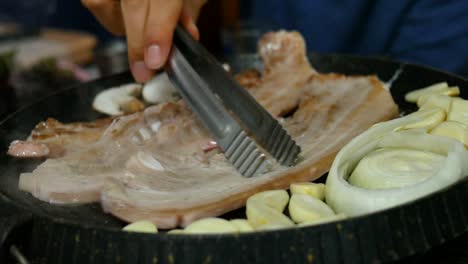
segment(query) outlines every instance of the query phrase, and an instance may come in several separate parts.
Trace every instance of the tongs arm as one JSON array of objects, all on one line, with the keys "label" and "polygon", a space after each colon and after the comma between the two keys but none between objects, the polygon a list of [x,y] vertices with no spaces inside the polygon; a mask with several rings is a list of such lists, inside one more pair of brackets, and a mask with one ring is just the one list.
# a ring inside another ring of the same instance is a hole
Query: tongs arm
[{"label": "tongs arm", "polygon": [[217,60],[197,42],[179,25],[174,32],[174,43],[166,70],[170,79],[174,82],[184,98],[192,109],[198,114],[203,123],[214,135],[215,139],[224,151],[228,159],[236,166],[236,162],[243,166],[243,161],[231,160],[231,156],[247,159],[240,154],[245,150],[249,156],[257,147],[248,137],[252,137],[259,146],[269,153],[284,165],[293,165],[300,149],[276,120],[244,89],[225,71]]}]

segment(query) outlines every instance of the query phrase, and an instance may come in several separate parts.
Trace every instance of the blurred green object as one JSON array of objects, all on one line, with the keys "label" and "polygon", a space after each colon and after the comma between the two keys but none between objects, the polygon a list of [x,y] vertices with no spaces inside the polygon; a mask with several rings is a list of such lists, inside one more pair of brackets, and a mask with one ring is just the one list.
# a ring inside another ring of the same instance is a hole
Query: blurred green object
[{"label": "blurred green object", "polygon": [[51,57],[40,60],[30,67],[24,68],[15,63],[15,59],[16,51],[11,51],[0,53],[0,121],[6,116],[17,110],[21,106],[27,105],[42,97],[46,96],[58,90],[78,82],[74,75],[70,70],[64,69],[56,59]]},{"label": "blurred green object", "polygon": [[44,58],[39,61],[27,70],[24,73],[31,77],[35,77],[47,80],[50,79],[74,79],[73,74],[70,70],[65,70],[59,67],[56,58]]},{"label": "blurred green object", "polygon": [[13,69],[14,65],[14,63],[15,51],[8,51],[10,52],[5,52],[1,54],[0,55],[0,83],[6,83],[10,77],[10,75]]}]

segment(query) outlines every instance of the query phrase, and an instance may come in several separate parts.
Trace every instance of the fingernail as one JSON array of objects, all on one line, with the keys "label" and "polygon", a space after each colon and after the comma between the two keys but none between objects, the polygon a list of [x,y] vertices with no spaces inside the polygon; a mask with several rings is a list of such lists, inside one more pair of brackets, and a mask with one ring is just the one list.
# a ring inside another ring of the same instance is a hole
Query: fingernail
[{"label": "fingernail", "polygon": [[162,59],[161,50],[160,46],[156,45],[152,45],[148,47],[147,52],[145,58],[146,65],[151,69],[157,69],[161,67],[162,65]]},{"label": "fingernail", "polygon": [[199,40],[199,33],[198,28],[192,19],[189,24],[190,32],[192,32],[192,35],[193,33],[195,39]]},{"label": "fingernail", "polygon": [[134,63],[132,67],[132,72],[136,81],[139,82],[144,82],[149,80],[150,79],[151,79],[153,72],[149,69],[146,67],[145,62],[141,61],[138,61]]}]

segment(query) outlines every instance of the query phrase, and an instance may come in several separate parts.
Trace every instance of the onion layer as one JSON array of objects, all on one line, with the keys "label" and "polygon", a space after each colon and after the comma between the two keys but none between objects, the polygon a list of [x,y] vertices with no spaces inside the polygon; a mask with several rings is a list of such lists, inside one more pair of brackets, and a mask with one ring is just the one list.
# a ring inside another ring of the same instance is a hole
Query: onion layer
[{"label": "onion layer", "polygon": [[444,156],[425,151],[397,148],[382,148],[372,152],[362,159],[352,173],[348,180],[352,185],[368,189],[385,189],[402,187],[416,183],[429,177],[439,170],[445,160]]},{"label": "onion layer", "polygon": [[[381,210],[408,202],[444,188],[460,180],[468,171],[468,154],[463,145],[455,140],[423,133],[415,133],[410,131],[392,132],[397,128],[417,122],[422,119],[427,118],[431,113],[427,111],[413,113],[405,117],[382,123],[375,126],[355,138],[338,153],[329,173],[326,184],[326,201],[336,213],[343,213],[350,216],[363,214]],[[438,157],[439,163],[436,167],[433,174],[403,187],[395,187],[383,189],[370,189],[352,185],[348,179],[361,160],[370,153],[381,148],[403,148],[415,151],[429,152]]]}]

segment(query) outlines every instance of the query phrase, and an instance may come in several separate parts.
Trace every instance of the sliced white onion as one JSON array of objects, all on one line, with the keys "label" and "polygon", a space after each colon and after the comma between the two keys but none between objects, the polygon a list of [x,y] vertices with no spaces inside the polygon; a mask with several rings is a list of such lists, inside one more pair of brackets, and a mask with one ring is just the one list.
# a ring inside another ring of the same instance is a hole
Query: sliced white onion
[{"label": "sliced white onion", "polygon": [[431,152],[410,149],[396,148],[382,148],[371,152],[362,159],[349,177],[348,182],[355,186],[368,189],[383,189],[403,187],[419,182],[431,176],[439,170],[445,160],[445,157]]},{"label": "sliced white onion", "polygon": [[[401,132],[390,132],[400,127],[416,122],[431,113],[425,111],[414,113],[405,117],[382,123],[373,127],[355,138],[339,152],[329,172],[326,184],[326,201],[336,213],[343,213],[350,216],[364,214],[392,207],[421,197],[446,187],[458,181],[468,173],[468,154],[463,145],[455,140],[423,133]],[[445,157],[438,170],[432,175],[421,181],[402,187],[372,190],[355,186],[348,182],[348,178],[361,159],[369,153],[380,148],[406,148],[420,151],[431,152]]]}]

